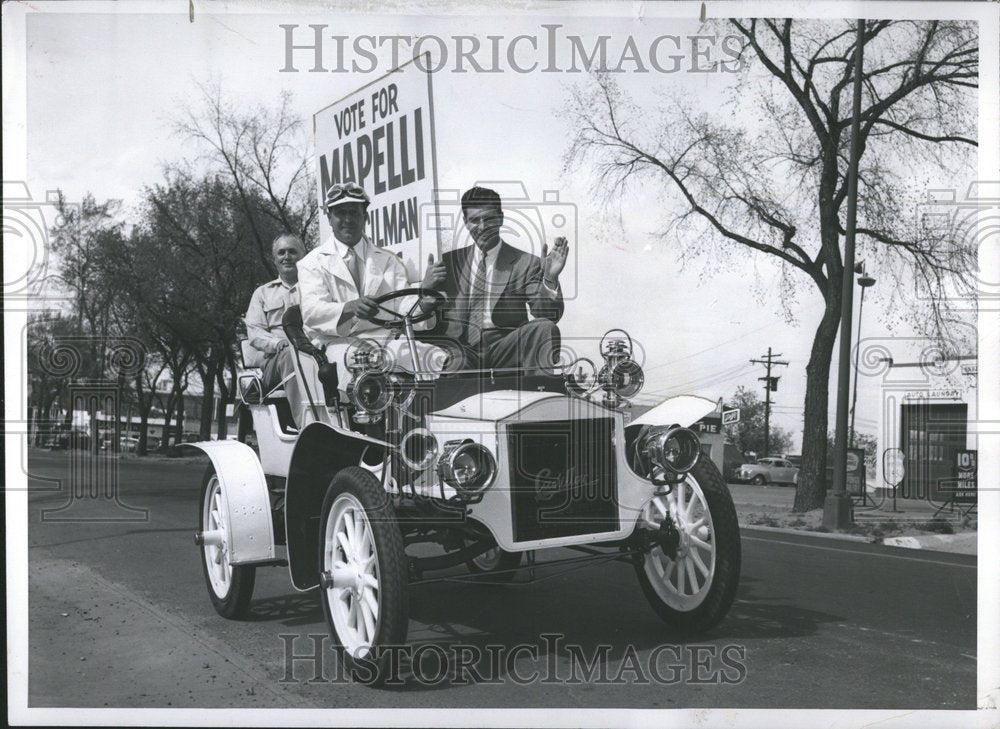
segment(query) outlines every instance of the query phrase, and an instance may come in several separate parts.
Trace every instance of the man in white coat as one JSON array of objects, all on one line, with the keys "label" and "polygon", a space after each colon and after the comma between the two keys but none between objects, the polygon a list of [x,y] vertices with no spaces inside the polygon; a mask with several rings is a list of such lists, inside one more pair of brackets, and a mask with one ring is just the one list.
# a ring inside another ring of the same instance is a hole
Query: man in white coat
[{"label": "man in white coat", "polygon": [[[384,346],[395,367],[412,373],[415,369],[405,336],[394,339],[394,333],[370,321],[372,317],[388,318],[374,301],[374,297],[409,287],[405,266],[392,252],[375,247],[364,234],[369,199],[363,188],[353,182],[331,185],[325,198],[325,208],[333,235],[298,262],[299,291],[305,333],[316,344],[325,348],[327,359],[341,370],[341,385],[346,385],[345,356],[351,344],[361,339],[374,339]],[[417,341],[417,354],[421,371],[441,372],[448,357],[443,349]],[[432,288],[444,281],[445,268],[440,262],[429,266],[421,286]],[[405,311],[414,303],[412,297],[387,302],[383,306],[399,312]]]}]

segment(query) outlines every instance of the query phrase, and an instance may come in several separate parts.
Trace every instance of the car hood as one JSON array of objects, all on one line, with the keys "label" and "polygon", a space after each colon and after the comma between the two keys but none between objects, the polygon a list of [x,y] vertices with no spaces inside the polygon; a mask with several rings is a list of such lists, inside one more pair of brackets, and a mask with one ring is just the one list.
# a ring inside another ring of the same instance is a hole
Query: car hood
[{"label": "car hood", "polygon": [[533,404],[546,400],[567,400],[574,399],[564,394],[548,392],[509,390],[497,390],[473,395],[433,414],[436,418],[447,418],[484,421],[499,421],[509,418]]}]

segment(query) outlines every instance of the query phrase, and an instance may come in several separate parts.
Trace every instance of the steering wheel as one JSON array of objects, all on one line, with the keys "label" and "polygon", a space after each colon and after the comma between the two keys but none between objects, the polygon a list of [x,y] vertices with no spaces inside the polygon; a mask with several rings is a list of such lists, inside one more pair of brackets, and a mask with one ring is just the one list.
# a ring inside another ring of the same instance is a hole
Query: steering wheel
[{"label": "steering wheel", "polygon": [[[403,326],[405,317],[410,316],[411,324],[423,322],[435,314],[435,308],[412,316],[414,311],[419,307],[420,300],[424,297],[430,297],[436,299],[436,306],[448,300],[447,295],[442,292],[432,289],[420,287],[413,287],[387,293],[373,299],[378,308],[389,314],[392,318],[383,318],[373,317],[366,320],[386,328],[398,328]],[[417,296],[416,301],[404,315],[382,305],[386,302],[409,296]]]}]

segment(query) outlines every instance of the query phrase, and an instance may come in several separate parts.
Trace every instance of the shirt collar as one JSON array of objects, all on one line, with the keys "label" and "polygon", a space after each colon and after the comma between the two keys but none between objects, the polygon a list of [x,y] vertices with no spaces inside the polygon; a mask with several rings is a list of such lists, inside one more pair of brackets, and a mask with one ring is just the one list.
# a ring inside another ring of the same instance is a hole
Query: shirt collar
[{"label": "shirt collar", "polygon": [[282,287],[288,290],[292,290],[297,287],[297,283],[289,285],[285,283],[283,279],[282,280],[280,276],[275,279],[265,284],[270,287]]},{"label": "shirt collar", "polygon": [[[487,266],[495,265],[496,259],[503,244],[502,240],[495,245],[485,253],[486,261]],[[473,261],[476,265],[483,254],[480,248],[473,243]]]},{"label": "shirt collar", "polygon": [[[368,244],[367,237],[363,236],[353,248],[360,260],[366,260],[368,256],[367,246]],[[339,256],[346,261],[351,248],[337,239],[335,235],[332,238],[334,249]]]}]

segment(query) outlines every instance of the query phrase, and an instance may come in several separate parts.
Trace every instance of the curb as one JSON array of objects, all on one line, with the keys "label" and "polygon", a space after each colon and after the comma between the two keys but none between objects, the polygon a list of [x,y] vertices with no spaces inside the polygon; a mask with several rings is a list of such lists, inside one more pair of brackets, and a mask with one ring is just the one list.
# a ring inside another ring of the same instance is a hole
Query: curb
[{"label": "curb", "polygon": [[931,535],[916,537],[910,536],[890,537],[883,540],[884,545],[913,549],[921,549],[929,551],[935,551],[933,545],[948,544],[968,539],[968,534],[977,534],[974,532],[963,533],[950,535]]},{"label": "curb", "polygon": [[969,556],[975,556],[978,552],[960,552],[938,548],[938,545],[946,544],[961,540],[967,533],[951,535],[931,535],[916,537],[910,536],[890,537],[878,540],[858,535],[845,534],[834,532],[819,532],[800,529],[772,527],[760,525],[741,525],[740,530],[757,531],[772,533],[805,536],[811,536],[842,541],[911,549],[919,549],[926,552],[937,552],[945,554],[963,554]]},{"label": "curb", "polygon": [[789,534],[811,536],[844,541],[860,542],[869,544],[873,544],[877,543],[866,537],[860,535],[844,534],[836,532],[821,532],[802,529],[776,527],[772,527],[761,525],[741,525],[741,530],[754,530],[775,533]]}]

